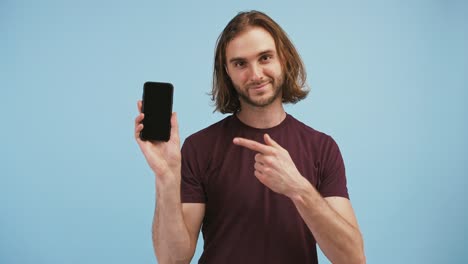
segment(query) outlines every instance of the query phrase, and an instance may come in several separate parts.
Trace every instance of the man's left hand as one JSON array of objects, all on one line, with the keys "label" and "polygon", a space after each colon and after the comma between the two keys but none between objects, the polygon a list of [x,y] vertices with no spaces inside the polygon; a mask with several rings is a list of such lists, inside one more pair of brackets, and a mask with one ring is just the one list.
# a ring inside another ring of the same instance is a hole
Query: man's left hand
[{"label": "man's left hand", "polygon": [[287,150],[282,147],[267,134],[265,134],[264,137],[265,144],[260,143],[252,140],[238,137],[234,138],[233,143],[235,144],[252,150],[258,152],[255,157],[254,173],[258,180],[275,192],[285,195],[291,198],[303,189],[306,185],[310,184],[299,172],[296,167]]}]

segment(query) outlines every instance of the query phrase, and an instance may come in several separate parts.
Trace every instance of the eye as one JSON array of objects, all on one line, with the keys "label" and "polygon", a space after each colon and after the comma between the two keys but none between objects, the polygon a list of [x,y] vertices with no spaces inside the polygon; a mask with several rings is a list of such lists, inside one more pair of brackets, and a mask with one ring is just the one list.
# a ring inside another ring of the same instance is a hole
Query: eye
[{"label": "eye", "polygon": [[267,55],[263,55],[260,57],[260,61],[266,63],[264,62],[268,62],[274,57],[271,55],[265,54]]},{"label": "eye", "polygon": [[238,61],[234,62],[234,67],[239,68],[241,68],[245,66],[245,62],[243,61]]}]

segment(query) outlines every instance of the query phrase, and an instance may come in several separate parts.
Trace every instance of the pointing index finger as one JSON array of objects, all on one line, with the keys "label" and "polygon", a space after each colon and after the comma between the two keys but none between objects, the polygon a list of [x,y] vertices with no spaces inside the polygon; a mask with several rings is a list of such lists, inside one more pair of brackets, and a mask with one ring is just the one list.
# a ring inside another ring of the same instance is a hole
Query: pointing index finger
[{"label": "pointing index finger", "polygon": [[269,154],[271,151],[271,147],[260,143],[259,142],[243,138],[237,137],[233,139],[233,143],[240,146],[247,148],[251,150],[259,152],[263,154]]}]

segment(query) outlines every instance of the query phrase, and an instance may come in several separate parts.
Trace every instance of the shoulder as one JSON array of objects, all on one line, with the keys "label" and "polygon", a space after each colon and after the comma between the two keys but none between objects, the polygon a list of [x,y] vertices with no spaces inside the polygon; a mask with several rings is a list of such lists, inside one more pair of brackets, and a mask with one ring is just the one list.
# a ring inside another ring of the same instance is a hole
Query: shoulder
[{"label": "shoulder", "polygon": [[291,115],[288,115],[290,120],[290,125],[293,126],[294,130],[301,135],[298,135],[303,139],[307,139],[307,141],[313,143],[314,145],[318,145],[329,144],[330,142],[334,142],[334,139],[329,135],[323,132],[313,128],[310,126],[302,122]]},{"label": "shoulder", "polygon": [[193,164],[197,164],[196,166],[200,172],[205,172],[208,167],[219,157],[220,157],[225,148],[229,143],[228,141],[233,141],[229,137],[229,133],[233,125],[232,115],[225,118],[187,137],[184,142],[182,148],[182,160]]},{"label": "shoulder", "polygon": [[331,156],[341,155],[339,147],[334,138],[330,135],[326,133],[313,128],[307,125],[302,122],[291,116],[289,123],[291,128],[288,133],[289,137],[297,138],[301,145],[299,148],[301,149],[311,156],[319,160],[323,160]]},{"label": "shoulder", "polygon": [[203,146],[207,147],[213,143],[217,138],[225,134],[224,132],[232,125],[233,121],[233,117],[234,116],[230,115],[215,123],[209,126],[194,133],[186,138],[184,145],[188,145],[188,144],[197,146]]}]

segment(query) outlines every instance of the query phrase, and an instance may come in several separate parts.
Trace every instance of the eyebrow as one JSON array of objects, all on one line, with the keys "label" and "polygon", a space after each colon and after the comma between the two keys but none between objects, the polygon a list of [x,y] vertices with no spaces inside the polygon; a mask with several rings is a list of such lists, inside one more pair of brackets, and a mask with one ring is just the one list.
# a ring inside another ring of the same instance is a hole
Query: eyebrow
[{"label": "eyebrow", "polygon": [[[260,57],[266,54],[270,54],[275,53],[275,51],[270,49],[263,51],[257,54],[257,57]],[[229,63],[240,61],[244,61],[246,59],[242,57],[234,57],[229,60]]]}]

